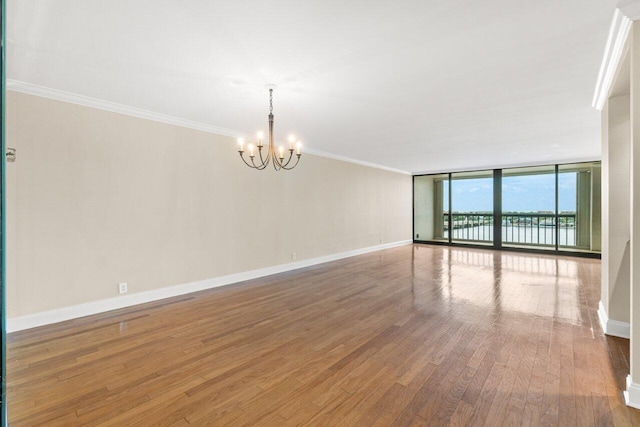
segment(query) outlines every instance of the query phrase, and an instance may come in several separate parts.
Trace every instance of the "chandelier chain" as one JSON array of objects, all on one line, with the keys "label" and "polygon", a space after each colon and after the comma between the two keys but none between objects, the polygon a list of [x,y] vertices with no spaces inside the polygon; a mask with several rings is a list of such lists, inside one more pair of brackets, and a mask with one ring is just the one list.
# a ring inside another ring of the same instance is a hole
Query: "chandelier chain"
[{"label": "chandelier chain", "polygon": [[273,93],[273,89],[269,89],[270,93],[270,114],[272,114],[273,108],[273,102],[272,97]]}]

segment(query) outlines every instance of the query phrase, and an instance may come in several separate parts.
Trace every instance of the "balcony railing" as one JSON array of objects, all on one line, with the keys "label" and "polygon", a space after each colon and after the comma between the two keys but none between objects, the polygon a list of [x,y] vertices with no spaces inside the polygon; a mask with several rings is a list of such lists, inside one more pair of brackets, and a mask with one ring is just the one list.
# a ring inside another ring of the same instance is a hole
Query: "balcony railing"
[{"label": "balcony railing", "polygon": [[[543,246],[555,246],[556,228],[556,214],[528,213],[504,213],[502,217],[502,241],[509,244]],[[453,212],[450,224],[448,212],[443,214],[443,236],[448,240],[450,228],[452,232],[452,240],[458,241],[481,242],[491,242],[493,238],[493,214],[479,213],[457,213]],[[576,213],[568,214],[558,214],[559,230],[559,246],[568,247],[576,247]]]}]

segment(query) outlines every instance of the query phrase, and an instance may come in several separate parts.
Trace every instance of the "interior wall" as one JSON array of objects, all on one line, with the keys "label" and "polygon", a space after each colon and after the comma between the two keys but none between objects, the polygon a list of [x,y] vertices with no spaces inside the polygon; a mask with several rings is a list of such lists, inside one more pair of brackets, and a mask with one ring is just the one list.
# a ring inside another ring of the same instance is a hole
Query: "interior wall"
[{"label": "interior wall", "polygon": [[603,133],[601,190],[602,194],[602,287],[601,300],[610,319],[626,323],[630,322],[630,306],[629,302],[630,288],[630,203],[629,199],[630,189],[630,96],[620,96],[609,99],[603,111]]},{"label": "interior wall", "polygon": [[240,162],[233,140],[227,137],[10,91],[7,97],[7,145],[17,149],[17,161],[8,165],[8,317],[11,318],[118,296],[118,283],[127,281],[130,294],[291,262],[293,254],[300,260],[410,239],[412,231],[412,176],[306,154],[293,172],[253,171]]},{"label": "interior wall", "polygon": [[[630,282],[630,368],[631,383],[640,384],[640,286],[636,285],[640,282],[640,23],[634,22],[629,34],[630,42],[629,54],[630,58],[630,187]],[[637,402],[637,391],[631,392],[628,387],[630,401]]]}]

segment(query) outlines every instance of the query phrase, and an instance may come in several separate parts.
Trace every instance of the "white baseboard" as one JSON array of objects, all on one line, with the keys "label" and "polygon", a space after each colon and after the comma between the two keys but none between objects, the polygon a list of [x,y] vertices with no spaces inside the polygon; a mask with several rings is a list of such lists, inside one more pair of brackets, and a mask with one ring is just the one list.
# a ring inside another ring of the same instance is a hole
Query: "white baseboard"
[{"label": "white baseboard", "polygon": [[130,294],[33,314],[7,319],[7,332],[13,332],[51,324],[122,308],[222,286],[298,269],[345,258],[400,246],[411,244],[412,239],[358,249],[320,257],[233,274],[180,285],[171,286],[149,291]]},{"label": "white baseboard", "polygon": [[616,320],[609,319],[603,304],[601,300],[599,303],[598,315],[601,327],[606,335],[614,336],[622,338],[630,339],[630,324],[625,322],[616,321]]},{"label": "white baseboard", "polygon": [[632,382],[631,375],[628,375],[626,381],[627,385],[626,389],[623,393],[625,400],[626,405],[640,410],[640,384]]}]

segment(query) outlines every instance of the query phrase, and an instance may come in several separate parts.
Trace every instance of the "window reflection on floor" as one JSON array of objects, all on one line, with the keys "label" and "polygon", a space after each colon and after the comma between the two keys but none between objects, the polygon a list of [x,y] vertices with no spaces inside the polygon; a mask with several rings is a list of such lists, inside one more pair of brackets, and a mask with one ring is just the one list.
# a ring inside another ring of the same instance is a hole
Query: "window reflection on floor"
[{"label": "window reflection on floor", "polygon": [[427,311],[435,309],[434,301],[438,301],[454,313],[469,309],[468,305],[491,310],[492,316],[509,312],[518,312],[567,320],[577,324],[582,323],[580,295],[587,290],[580,288],[580,275],[588,275],[599,281],[600,260],[520,253],[463,248],[437,247],[425,245],[414,245],[413,268],[413,282],[414,307]]}]

